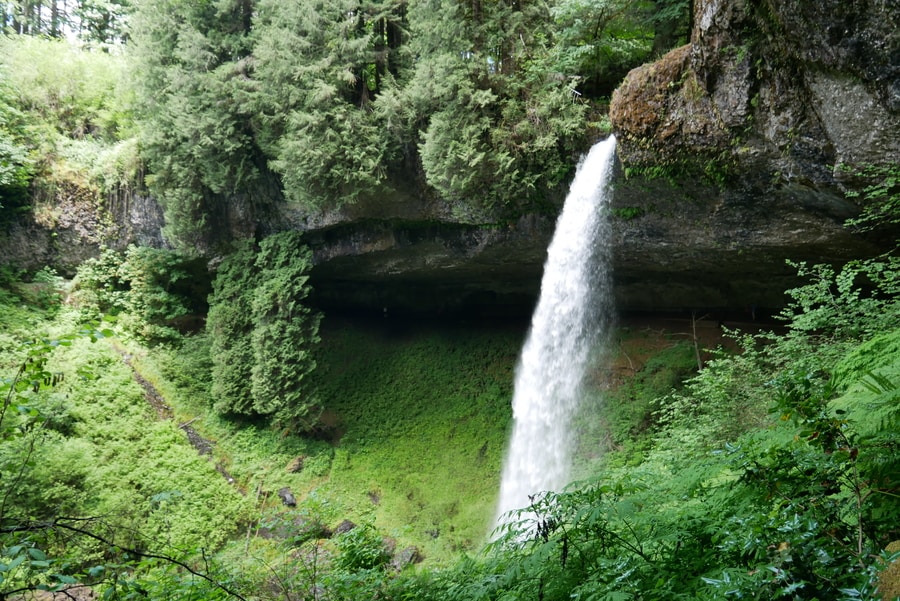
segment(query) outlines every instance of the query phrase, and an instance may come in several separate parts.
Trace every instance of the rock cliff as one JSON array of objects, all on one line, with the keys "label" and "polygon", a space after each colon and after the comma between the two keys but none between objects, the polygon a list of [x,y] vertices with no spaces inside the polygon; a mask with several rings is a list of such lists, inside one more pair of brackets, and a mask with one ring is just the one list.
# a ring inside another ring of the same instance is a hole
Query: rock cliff
[{"label": "rock cliff", "polygon": [[[900,12],[897,0],[840,1],[696,0],[692,42],[631,73],[613,96],[611,119],[619,140],[620,165],[614,198],[616,294],[621,308],[647,310],[774,307],[783,303],[783,291],[796,282],[786,261],[838,262],[879,252],[893,239],[853,233],[842,224],[860,210],[845,193],[856,184],[849,175],[851,168],[900,162]],[[461,224],[432,205],[423,213],[419,205],[387,220],[373,221],[363,216],[330,216],[330,228],[312,228],[318,258],[317,285],[330,302],[431,307],[465,303],[528,306],[537,293],[545,249],[553,230],[552,218],[534,216],[492,227]]]},{"label": "rock cliff", "polygon": [[164,222],[162,209],[153,197],[131,192],[119,194],[101,200],[97,199],[95,193],[79,188],[61,186],[54,198],[38,201],[30,213],[0,224],[0,264],[10,262],[23,269],[33,271],[49,265],[64,275],[71,276],[80,264],[89,258],[96,257],[103,246],[122,250],[131,244],[161,248],[167,246],[162,234]]},{"label": "rock cliff", "polygon": [[893,239],[852,233],[841,225],[860,210],[845,194],[860,184],[851,175],[854,169],[900,163],[900,4],[896,1],[820,2],[753,0],[696,0],[691,43],[631,72],[613,96],[610,117],[619,140],[619,155],[624,169],[615,203],[619,212],[633,216],[616,231],[617,271],[625,304],[645,305],[655,285],[661,305],[703,299],[707,305],[772,305],[779,301],[778,290],[792,281],[784,260],[840,261],[877,252]]},{"label": "rock cliff", "polygon": [[[622,309],[655,310],[772,307],[780,304],[794,272],[784,260],[839,261],[880,252],[895,239],[853,233],[842,224],[860,210],[846,193],[859,185],[852,175],[853,168],[900,163],[900,0],[821,0],[696,0],[691,43],[631,72],[612,98],[610,117],[620,145],[613,209],[616,294]],[[253,199],[231,198],[212,229],[225,238],[267,233],[290,228],[305,231],[315,256],[313,282],[322,305],[392,312],[443,312],[463,308],[502,314],[529,313],[539,291],[541,271],[554,224],[551,213],[508,218],[464,213],[430,193],[419,178],[409,177],[391,198],[367,198],[352,206],[312,213],[284,202],[276,189],[272,210],[262,213]],[[52,263],[68,272],[102,243],[121,247],[131,242],[161,246],[161,212],[151,198],[118,199],[100,213],[74,201],[42,212],[36,223],[15,224],[0,241],[0,251],[30,268]]]}]

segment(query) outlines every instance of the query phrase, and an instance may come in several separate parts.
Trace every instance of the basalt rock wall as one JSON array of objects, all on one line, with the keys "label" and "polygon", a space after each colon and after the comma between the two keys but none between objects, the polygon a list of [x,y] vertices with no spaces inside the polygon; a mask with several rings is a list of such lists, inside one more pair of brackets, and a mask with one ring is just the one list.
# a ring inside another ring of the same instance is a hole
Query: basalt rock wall
[{"label": "basalt rock wall", "polygon": [[631,72],[612,98],[611,120],[619,140],[619,154],[623,171],[615,204],[619,213],[632,216],[617,228],[616,260],[624,303],[646,304],[655,281],[661,305],[697,296],[710,305],[772,305],[780,302],[779,290],[793,283],[787,259],[834,263],[879,252],[893,245],[895,233],[854,233],[842,224],[860,211],[852,194],[866,184],[853,176],[854,170],[900,163],[900,3],[893,1],[826,2],[729,0],[697,0],[691,43]]},{"label": "basalt rock wall", "polygon": [[10,263],[21,269],[35,271],[45,266],[54,267],[61,275],[72,276],[79,265],[88,259],[99,255],[101,248],[106,247],[122,250],[131,244],[161,248],[168,246],[163,237],[164,215],[159,203],[151,196],[131,191],[112,195],[102,200],[79,188],[60,187],[55,196],[38,201],[31,212],[0,224],[0,264]]}]

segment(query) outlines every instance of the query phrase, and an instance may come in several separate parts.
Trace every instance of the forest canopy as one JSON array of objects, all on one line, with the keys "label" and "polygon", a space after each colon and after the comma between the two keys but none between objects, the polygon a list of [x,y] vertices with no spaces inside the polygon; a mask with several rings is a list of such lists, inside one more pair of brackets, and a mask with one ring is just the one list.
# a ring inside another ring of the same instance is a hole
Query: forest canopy
[{"label": "forest canopy", "polygon": [[[687,38],[691,6],[686,0],[647,1],[609,0],[587,3],[573,0],[484,2],[480,0],[277,2],[266,0],[169,1],[145,0],[109,7],[106,14],[122,28],[133,75],[141,151],[148,168],[147,184],[166,209],[170,240],[191,245],[211,224],[227,198],[243,194],[256,211],[283,199],[309,208],[341,206],[364,197],[390,197],[398,188],[415,182],[450,204],[461,214],[534,209],[557,197],[579,153],[609,126],[597,115],[620,78],[631,68]],[[106,37],[86,14],[77,20],[82,37],[104,41]],[[7,17],[8,29],[21,28],[19,17]],[[274,193],[267,184],[273,175],[279,183]]]},{"label": "forest canopy", "polygon": [[[91,90],[108,90],[116,95],[97,104],[87,93],[74,100],[72,115],[58,114],[64,121],[100,108],[116,119],[113,130],[97,120],[62,133],[81,142],[127,143],[108,162],[131,166],[138,151],[142,168],[108,175],[96,184],[115,195],[115,186],[147,186],[165,207],[168,240],[187,250],[207,239],[230,199],[240,195],[258,213],[285,199],[308,209],[335,207],[373,197],[391,199],[401,187],[443,199],[459,215],[475,219],[542,208],[558,198],[580,152],[608,129],[603,107],[618,81],[630,69],[688,39],[691,8],[689,0],[499,0],[280,2],[269,0],[93,0],[22,0],[0,2],[0,25],[6,36],[63,39],[79,43],[98,63],[107,54],[125,65],[115,85],[106,86],[96,73],[70,78]],[[34,163],[59,154],[22,137],[22,122],[6,99],[10,94],[29,97],[36,82],[11,76],[11,92],[0,69],[0,190],[9,203],[35,173]],[[38,69],[60,63],[36,59]]]}]

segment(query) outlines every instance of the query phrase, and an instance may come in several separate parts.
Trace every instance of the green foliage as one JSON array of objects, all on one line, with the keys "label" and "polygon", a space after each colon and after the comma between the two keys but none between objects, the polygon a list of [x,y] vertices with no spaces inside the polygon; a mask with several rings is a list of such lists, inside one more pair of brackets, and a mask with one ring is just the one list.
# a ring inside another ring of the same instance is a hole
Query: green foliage
[{"label": "green foliage", "polygon": [[362,570],[369,570],[384,566],[390,559],[382,539],[370,524],[357,526],[342,534],[336,538],[336,544],[339,554],[337,558],[336,567],[347,572],[354,572]]},{"label": "green foliage", "polygon": [[804,271],[810,282],[790,292],[794,302],[785,312],[786,332],[738,336],[743,352],[736,355],[720,354],[681,390],[660,400],[658,439],[638,463],[616,469],[613,461],[601,474],[562,493],[541,495],[498,531],[485,560],[466,563],[427,582],[416,581],[418,599],[522,598],[561,599],[721,599],[739,597],[770,599],[875,599],[878,552],[900,535],[900,490],[896,481],[900,377],[900,313],[896,306],[898,277],[891,258],[850,264],[839,270],[822,267]]},{"label": "green foliage", "polygon": [[197,261],[173,251],[131,245],[123,254],[107,248],[102,250],[99,257],[85,261],[79,268],[74,283],[73,298],[85,313],[95,317],[101,314],[122,315],[120,322],[125,331],[144,340],[158,342],[180,340],[180,326],[190,314],[203,310],[204,306],[197,299],[205,294],[206,268]]},{"label": "green foliage", "polygon": [[[42,268],[30,276],[26,273],[8,266],[4,269],[0,269],[0,303],[12,304],[18,302],[28,306],[45,312],[49,315],[59,310],[61,306],[66,287],[64,280],[56,272],[53,268],[46,267]],[[10,323],[11,329],[17,329],[24,324],[20,323]]]},{"label": "green foliage", "polygon": [[[605,96],[620,76],[644,59],[660,38],[675,40],[685,19],[685,0],[646,2],[503,2],[462,4],[440,0],[409,5],[395,0],[296,3],[242,0],[200,2],[149,0],[134,4],[121,0],[85,0],[72,7],[79,34],[95,51],[78,50],[70,44],[27,36],[5,37],[2,50],[16,97],[10,105],[28,118],[27,136],[18,134],[19,125],[2,124],[12,112],[0,109],[0,187],[9,206],[26,204],[21,196],[34,173],[40,176],[35,191],[42,201],[63,195],[93,202],[147,185],[165,207],[167,238],[182,249],[229,242],[219,237],[227,203],[239,202],[254,216],[285,197],[311,210],[391,195],[412,177],[448,201],[460,216],[484,219],[484,208],[514,213],[553,206],[577,156],[597,133],[583,126],[589,106],[583,99]],[[122,39],[125,19],[130,20],[127,58],[112,50]]]},{"label": "green foliage", "polygon": [[25,116],[16,106],[14,91],[9,83],[5,68],[0,64],[0,209],[6,207],[4,213],[14,207],[24,204],[24,198],[31,175],[31,162],[28,155],[25,137]]},{"label": "green foliage", "polygon": [[98,46],[105,49],[114,48],[116,44],[124,42],[127,36],[128,18],[131,11],[131,0],[79,0],[76,4],[73,11],[78,21],[78,37],[92,46]]},{"label": "green foliage", "polygon": [[[611,391],[599,391],[600,400],[592,412],[602,411],[605,417],[603,429],[612,446],[619,448],[631,445],[640,445],[642,440],[653,433],[662,416],[658,414],[658,399],[666,397],[681,387],[683,382],[696,373],[697,367],[693,346],[687,341],[673,341],[667,348],[655,352],[639,370],[623,384]],[[621,453],[623,460],[627,453]]]},{"label": "green foliage", "polygon": [[40,123],[39,129],[32,130],[31,135],[44,138],[50,135],[50,129],[57,134],[72,139],[91,137],[115,142],[119,135],[129,128],[129,110],[127,104],[132,96],[125,87],[125,64],[121,57],[104,53],[88,53],[62,41],[19,36],[0,38],[3,60],[18,95],[17,107],[34,118],[33,123]]},{"label": "green foliage", "polygon": [[[173,564],[190,571],[189,558],[197,548],[215,549],[230,535],[243,515],[243,500],[188,443],[174,423],[148,420],[148,406],[129,369],[103,339],[113,333],[90,326],[78,330],[64,314],[54,327],[64,332],[1,350],[0,359],[5,371],[13,361],[20,366],[14,377],[0,381],[3,404],[0,413],[0,589],[5,595],[40,590],[56,591],[75,585],[106,589],[114,596],[152,582],[155,589],[174,591],[182,576],[171,573]],[[42,333],[34,329],[26,334],[35,337]],[[139,557],[155,558],[141,563]]]},{"label": "green foliage", "polygon": [[849,171],[851,177],[862,181],[862,190],[851,190],[847,192],[847,196],[861,200],[862,210],[861,216],[848,220],[847,225],[862,231],[869,231],[886,227],[897,226],[900,222],[900,168],[895,163],[885,165],[870,165],[857,169],[844,165],[839,166],[845,171]]},{"label": "green foliage", "polygon": [[256,3],[229,1],[199,3],[150,1],[138,4],[133,32],[144,127],[144,152],[153,171],[147,182],[166,207],[169,238],[182,245],[207,241],[228,197],[239,195],[255,209],[262,209],[278,197],[262,190],[268,168],[279,176],[284,197],[314,210],[392,194],[400,177],[419,176],[461,215],[480,215],[485,209],[512,212],[546,207],[557,199],[577,157],[596,133],[583,127],[588,106],[578,88],[589,78],[593,97],[647,57],[664,22],[684,24],[687,7],[684,1],[579,3],[505,2],[462,4],[439,0],[408,5],[394,1],[286,3],[263,0]]},{"label": "green foliage", "polygon": [[[558,185],[571,173],[573,156],[584,135],[584,105],[573,98],[573,91],[564,83],[546,81],[530,82],[529,77],[545,78],[536,67],[532,73],[519,73],[520,80],[491,81],[492,86],[482,86],[483,69],[469,60],[457,59],[454,70],[443,73],[446,78],[441,96],[449,100],[435,108],[419,147],[422,164],[428,183],[450,201],[482,208],[520,208],[542,203],[553,197]],[[433,77],[432,67],[419,67],[420,77]]]},{"label": "green foliage", "polygon": [[782,318],[789,322],[793,333],[829,340],[856,339],[885,331],[895,323],[900,304],[900,258],[890,256],[875,260],[850,262],[838,271],[827,265],[808,266],[802,263],[796,265],[799,274],[811,281],[804,286],[787,292],[793,299],[782,313]]},{"label": "green foliage", "polygon": [[134,69],[142,75],[136,82],[143,154],[153,175],[147,177],[147,184],[160,200],[166,210],[167,234],[174,243],[195,248],[209,232],[210,218],[217,215],[223,196],[249,190],[258,180],[260,157],[254,146],[249,115],[241,111],[243,104],[236,99],[246,80],[248,46],[252,3],[236,1],[208,2],[170,2],[166,0],[149,0],[136,5],[131,28]]},{"label": "green foliage", "polygon": [[311,252],[301,244],[299,234],[291,232],[271,236],[261,241],[255,264],[259,279],[250,304],[253,327],[250,338],[254,358],[251,380],[256,412],[272,416],[275,422],[302,431],[310,430],[318,423],[317,402],[307,381],[316,365],[312,352],[319,339],[318,332],[320,317],[308,305],[309,287],[307,273],[311,266]]},{"label": "green foliage", "polygon": [[256,250],[252,242],[246,241],[224,260],[218,269],[214,280],[207,322],[207,332],[211,339],[212,373],[212,396],[216,399],[214,407],[217,412],[226,413],[248,414],[253,412],[254,405],[252,389],[248,384],[251,380],[254,361],[252,345],[250,339],[253,328],[250,291],[254,290],[259,278],[255,270],[255,258]]},{"label": "green foliage", "polygon": [[311,252],[303,245],[298,232],[286,232],[266,237],[257,248],[247,242],[224,261],[213,284],[207,328],[212,340],[213,372],[212,393],[216,399],[215,407],[218,412],[268,416],[277,426],[303,432],[315,429],[320,409],[309,383],[309,376],[317,366],[312,351],[319,341],[318,332],[320,317],[308,305],[309,287],[307,273],[311,266]]},{"label": "green foliage", "polygon": [[149,340],[177,339],[180,333],[172,326],[181,318],[190,313],[191,294],[185,290],[185,286],[194,275],[189,270],[189,261],[183,256],[171,251],[146,247],[130,246],[125,253],[124,260],[120,267],[119,276],[129,287],[125,309],[128,319],[124,324],[140,336]]},{"label": "green foliage", "polygon": [[[139,186],[143,171],[137,155],[137,142],[127,137],[133,133],[131,109],[132,94],[127,82],[125,63],[122,56],[99,52],[88,52],[64,41],[22,36],[0,37],[0,69],[10,84],[0,94],[0,165],[8,162],[14,178],[6,189],[0,181],[0,194],[7,197],[9,208],[31,205],[52,219],[59,197],[65,197],[67,202],[95,210],[100,209],[104,200]],[[15,109],[12,113],[3,108],[7,104]]]},{"label": "green foliage", "polygon": [[125,41],[125,20],[130,0],[80,0],[74,3],[63,0],[8,0],[0,3],[0,34],[26,36],[61,38],[77,32],[79,39],[108,49],[108,44]]},{"label": "green foliage", "polygon": [[[259,556],[272,566],[283,560],[284,549],[271,558],[272,545],[303,547],[294,553],[307,557],[317,554],[322,572],[326,553],[314,549],[312,538],[322,525],[332,529],[345,519],[376,525],[380,535],[396,539],[398,550],[413,545],[431,566],[449,563],[461,552],[477,551],[483,541],[495,508],[496,482],[509,420],[512,372],[522,337],[521,327],[461,323],[446,326],[389,319],[358,322],[330,316],[323,323],[313,383],[326,414],[312,436],[286,436],[260,423],[226,419],[209,410],[210,396],[208,336],[189,336],[180,347],[153,347],[148,356],[135,348],[133,365],[162,392],[182,421],[189,421],[208,438],[217,440],[213,451],[217,462],[248,491],[257,491],[265,508],[261,525],[276,537],[272,542],[257,541]],[[260,568],[259,559],[245,558],[243,540],[228,555],[228,563],[247,570]],[[273,492],[285,486],[293,490],[299,505],[295,508],[284,508]],[[297,578],[306,579],[314,566],[298,567]]]},{"label": "green foliage", "polygon": [[512,374],[522,334],[520,328],[462,327],[456,324],[443,327],[398,323],[389,318],[382,323],[351,327],[339,324],[325,328],[323,348],[315,378],[324,406],[339,419],[340,446],[334,450],[329,483],[318,489],[363,513],[364,521],[373,521],[385,532],[418,547],[431,562],[446,562],[453,551],[474,551],[481,545],[495,507],[497,480],[510,414]]},{"label": "green foliage", "polygon": [[[895,261],[881,259],[832,268],[802,268],[810,283],[793,290],[781,334],[735,335],[741,354],[719,353],[682,389],[656,400],[657,414],[648,417],[646,398],[667,391],[694,362],[691,344],[673,345],[666,356],[648,361],[634,393],[641,417],[621,415],[622,424],[645,420],[657,435],[638,460],[607,462],[603,472],[560,493],[540,496],[499,530],[485,555],[439,570],[391,576],[382,529],[398,540],[420,541],[424,535],[455,550],[475,549],[492,504],[503,429],[509,418],[509,382],[521,333],[430,330],[430,336],[413,336],[407,325],[384,320],[364,328],[328,327],[314,379],[330,415],[320,435],[338,446],[230,424],[211,415],[203,420],[233,457],[227,467],[259,492],[290,485],[301,501],[297,509],[269,508],[259,526],[279,538],[235,544],[226,555],[242,573],[242,585],[298,596],[322,586],[332,598],[501,599],[716,599],[740,596],[773,599],[874,599],[880,549],[900,536],[900,492],[897,488],[900,372],[900,318]],[[99,387],[83,391],[68,376],[56,385],[67,404],[41,403],[41,428],[60,456],[40,455],[12,505],[48,515],[70,503],[115,516],[119,529],[139,524],[141,535],[121,541],[212,539],[218,545],[228,533],[210,535],[202,526],[214,522],[203,478],[173,477],[168,466],[191,464],[173,452],[172,428],[149,428],[144,413],[121,402],[134,394],[128,370],[100,346],[76,341],[52,352],[60,367],[77,358],[83,375]],[[217,284],[217,291],[240,296],[248,283],[243,309],[251,321],[275,319],[294,297],[278,294],[306,284],[295,271],[296,240],[281,234],[245,248],[221,268],[250,276]],[[175,388],[199,408],[210,392],[208,337],[196,336],[180,348],[156,349]],[[85,542],[78,550],[78,569],[59,571],[55,542],[44,537],[36,547],[47,561],[11,544],[2,564],[33,581],[55,571],[78,580],[96,566],[97,546]],[[159,565],[148,565],[116,583],[120,590],[176,591],[183,580]],[[368,525],[327,541],[328,524],[349,516]],[[113,491],[110,482],[141,482],[140,495],[127,486]],[[259,272],[280,283],[275,290],[261,285]],[[17,414],[16,425],[39,417],[27,412]],[[47,364],[40,373],[73,372]],[[41,491],[46,491],[46,504],[28,502]],[[71,480],[58,475],[65,466],[74,467]],[[143,438],[135,439],[132,413]],[[437,466],[432,449],[442,448]]]},{"label": "green foliage", "polygon": [[101,249],[100,255],[96,258],[85,261],[79,268],[73,284],[73,298],[75,302],[84,307],[94,307],[98,313],[117,314],[125,309],[127,305],[128,283],[119,271],[123,258],[121,254],[109,248]]},{"label": "green foliage", "polygon": [[550,52],[552,42],[543,26],[550,18],[545,4],[530,2],[515,6],[504,2],[481,5],[470,13],[447,1],[421,4],[410,11],[410,26],[415,34],[410,43],[413,50],[420,57],[404,89],[384,103],[403,117],[393,122],[414,132],[422,131],[417,147],[426,179],[443,197],[459,207],[520,209],[540,204],[557,194],[556,186],[572,173],[573,159],[585,145],[584,104],[578,100],[575,88],[578,78],[568,73],[560,75],[552,72]]},{"label": "green foliage", "polygon": [[642,207],[631,206],[633,207],[623,207],[611,209],[611,213],[616,217],[623,220],[632,220],[641,217],[645,212]]},{"label": "green foliage", "polygon": [[361,196],[382,193],[389,189],[387,173],[397,155],[397,147],[386,134],[382,117],[372,108],[383,88],[399,70],[399,45],[405,23],[403,6],[392,1],[361,4],[354,1],[335,2],[289,3],[263,0],[259,4],[254,26],[254,86],[248,94],[248,111],[255,115],[260,145],[271,159],[271,167],[282,176],[288,199],[313,207],[349,203]]},{"label": "green foliage", "polygon": [[605,0],[601,2],[588,2],[584,0],[563,0],[554,4],[552,14],[558,37],[554,52],[556,67],[561,73],[578,73],[585,79],[584,87],[597,96],[608,96],[629,70],[649,60],[654,49],[654,27],[648,27],[644,13],[633,0]]}]

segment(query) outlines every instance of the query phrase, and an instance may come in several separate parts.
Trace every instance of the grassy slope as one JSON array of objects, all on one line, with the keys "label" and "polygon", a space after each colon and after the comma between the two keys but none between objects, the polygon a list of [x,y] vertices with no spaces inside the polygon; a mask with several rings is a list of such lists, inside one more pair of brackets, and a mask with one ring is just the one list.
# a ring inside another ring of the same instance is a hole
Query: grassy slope
[{"label": "grassy slope", "polygon": [[[125,528],[135,527],[145,537],[156,541],[160,550],[201,546],[216,547],[233,534],[249,515],[247,503],[218,477],[210,464],[198,456],[174,422],[157,420],[128,367],[107,340],[92,342],[83,336],[54,348],[47,364],[48,372],[62,374],[61,383],[29,398],[44,413],[53,417],[37,444],[33,463],[29,463],[13,500],[36,507],[58,503],[65,514],[100,516]],[[80,329],[65,312],[55,319],[26,305],[0,303],[0,322],[4,327],[0,360],[4,377],[13,374],[25,351],[25,342],[37,338],[55,339]]]},{"label": "grassy slope", "polygon": [[[524,332],[524,325],[490,326],[483,324],[403,324],[389,320],[357,323],[330,317],[323,326],[317,382],[329,429],[318,440],[285,435],[254,424],[229,421],[208,412],[207,389],[189,376],[198,366],[184,355],[132,347],[136,366],[174,406],[177,421],[197,420],[192,424],[215,442],[217,459],[249,496],[257,495],[269,514],[310,517],[335,528],[343,519],[373,524],[378,530],[396,539],[398,546],[416,545],[431,564],[449,561],[462,551],[477,551],[489,533],[509,419],[513,370]],[[274,491],[288,485],[300,501],[298,509],[283,509]],[[292,473],[299,457],[304,468]]]},{"label": "grassy slope", "polygon": [[[527,325],[523,323],[494,325],[485,323],[441,324],[387,320],[358,321],[329,317],[323,328],[317,382],[329,429],[317,440],[283,435],[253,424],[232,422],[207,412],[207,392],[189,376],[204,369],[185,361],[189,354],[167,356],[158,349],[148,356],[135,348],[137,366],[175,406],[179,422],[197,418],[194,425],[217,443],[217,458],[249,496],[258,495],[271,516],[304,516],[334,527],[343,519],[374,524],[379,531],[396,539],[398,546],[417,545],[429,564],[451,562],[459,553],[479,551],[490,530],[511,411],[513,371]],[[648,428],[654,396],[667,393],[695,368],[693,348],[680,331],[684,324],[625,324],[619,329],[612,367],[599,366],[592,378],[591,401],[573,429],[581,439],[578,477],[600,469],[609,450],[624,450],[613,458],[619,463],[639,460],[641,445],[632,441]],[[296,510],[282,508],[274,492],[284,486],[290,487],[301,503]],[[303,470],[289,472],[302,457]]]}]

